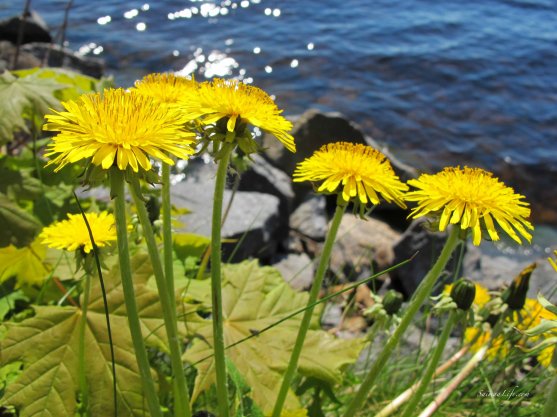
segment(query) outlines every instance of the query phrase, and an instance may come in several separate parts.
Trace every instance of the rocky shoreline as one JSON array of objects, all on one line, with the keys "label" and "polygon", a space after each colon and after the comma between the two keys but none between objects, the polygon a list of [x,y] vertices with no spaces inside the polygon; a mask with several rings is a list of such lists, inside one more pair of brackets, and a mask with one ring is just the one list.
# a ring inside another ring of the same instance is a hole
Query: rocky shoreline
[{"label": "rocky shoreline", "polygon": [[[317,149],[331,140],[341,140],[371,145],[387,155],[401,179],[405,180],[417,176],[417,170],[401,162],[386,148],[377,143],[355,124],[337,113],[324,113],[311,109],[294,119],[293,133],[299,150],[294,154],[288,152],[272,137],[263,135],[261,139],[265,152],[255,156],[249,169],[239,178],[231,175],[224,205],[233,198],[223,230],[223,237],[234,243],[225,243],[225,259],[230,256],[233,261],[255,257],[265,264],[276,266],[295,289],[306,289],[311,285],[315,259],[320,253],[335,202],[330,198],[315,194],[309,184],[292,183],[291,176],[296,164],[312,154]],[[432,233],[422,227],[422,222],[409,222],[405,211],[393,205],[380,204],[367,221],[357,220],[353,214],[345,214],[326,283],[331,286],[364,278],[419,253],[411,263],[381,278],[382,289],[395,288],[407,296],[411,294],[431,264],[447,236],[442,233]],[[75,52],[54,44],[52,35],[40,17],[32,11],[24,20],[24,31],[20,32],[21,18],[16,17],[0,22],[0,70],[13,67],[14,55],[18,55],[15,69],[46,65],[67,68],[95,77],[102,76],[104,69],[103,61],[84,57]],[[532,277],[530,296],[534,298],[539,291],[556,301],[550,292],[557,286],[557,276],[540,253],[523,256],[505,250],[505,244],[497,245],[485,242],[478,248],[468,246],[464,259],[462,274],[492,288],[507,284],[528,264],[534,261],[539,265]],[[185,179],[172,187],[174,204],[188,209],[192,212],[180,219],[185,225],[184,231],[209,235],[213,184],[216,168],[213,163],[197,160],[188,161]],[[533,221],[557,222],[557,196],[546,188],[530,193],[539,197],[533,204]],[[528,167],[508,167],[500,173],[502,179],[511,183],[536,184]],[[544,172],[534,173],[541,176]]]}]

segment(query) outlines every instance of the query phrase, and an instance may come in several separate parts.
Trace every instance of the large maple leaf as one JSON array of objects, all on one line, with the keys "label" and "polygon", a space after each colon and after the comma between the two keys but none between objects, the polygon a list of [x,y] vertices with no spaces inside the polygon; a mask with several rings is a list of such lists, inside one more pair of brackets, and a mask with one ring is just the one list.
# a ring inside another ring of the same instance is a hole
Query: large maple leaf
[{"label": "large maple leaf", "polygon": [[[262,267],[254,260],[237,264],[223,265],[223,308],[225,345],[230,345],[263,329],[305,306],[308,298],[308,293],[294,291],[284,280],[276,269],[269,267]],[[288,363],[301,320],[301,314],[283,322],[269,330],[245,341],[227,350],[227,355],[252,389],[252,398],[265,413],[272,409],[285,370]],[[322,330],[309,330],[299,362],[299,372],[306,376],[311,376],[330,383],[340,382],[342,368],[356,360],[363,345],[362,340],[340,340]],[[215,382],[214,362],[213,358],[202,360],[213,354],[212,320],[206,320],[204,325],[197,329],[198,336],[184,356],[185,360],[194,364],[198,372],[192,397],[192,401]],[[294,394],[290,391],[285,405],[286,409],[298,409],[300,405]]]},{"label": "large maple leaf", "polygon": [[[50,417],[73,416],[76,410],[79,387],[78,370],[79,332],[82,310],[74,307],[38,306],[35,310],[35,316],[18,323],[7,323],[8,330],[0,345],[0,366],[19,361],[23,363],[23,369],[19,378],[9,385],[0,404],[16,406],[20,417]],[[118,417],[131,417],[147,415],[140,376],[128,326],[124,298],[119,279],[120,274],[119,267],[115,266],[105,277],[116,363],[118,412]],[[90,401],[90,416],[95,417],[105,417],[113,415],[113,381],[110,349],[100,286],[94,285],[91,292],[85,335],[85,369]],[[146,255],[139,254],[132,259],[132,265],[138,306],[143,334],[148,345],[167,351],[166,338],[158,294],[147,287],[147,281],[153,271]]]}]

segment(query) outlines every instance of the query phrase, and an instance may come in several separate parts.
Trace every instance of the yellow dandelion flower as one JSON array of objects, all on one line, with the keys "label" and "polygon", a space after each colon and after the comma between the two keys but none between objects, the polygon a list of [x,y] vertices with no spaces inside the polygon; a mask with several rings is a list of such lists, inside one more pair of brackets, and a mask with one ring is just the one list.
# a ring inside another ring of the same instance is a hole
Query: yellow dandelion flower
[{"label": "yellow dandelion flower", "polygon": [[[478,283],[474,283],[476,291],[474,300],[473,304],[481,308],[488,302],[492,299],[488,291],[485,287]],[[443,291],[443,294],[450,295],[453,285],[454,284],[446,285]]]},{"label": "yellow dandelion flower", "polygon": [[[92,252],[92,245],[87,227],[81,214],[69,214],[68,219],[57,222],[43,229],[39,237],[45,245],[52,248],[73,251],[81,249],[86,253]],[[102,213],[86,213],[86,217],[92,232],[95,243],[99,248],[108,245],[113,241],[116,241],[115,217],[104,210]]]},{"label": "yellow dandelion flower", "polygon": [[408,190],[407,186],[399,180],[387,158],[379,151],[369,146],[344,142],[325,144],[310,157],[298,164],[293,175],[293,182],[312,181],[323,181],[317,191],[337,192],[342,187],[342,198],[346,201],[356,198],[363,204],[371,203],[376,205],[380,202],[379,195],[389,202],[394,202],[402,208],[406,208],[404,201],[404,192]]},{"label": "yellow dandelion flower", "polygon": [[548,369],[551,364],[552,359],[555,349],[556,345],[550,345],[541,350],[537,357],[538,362],[543,366]]},{"label": "yellow dandelion flower", "polygon": [[179,102],[188,94],[190,94],[196,90],[199,84],[195,80],[168,73],[156,73],[147,75],[141,80],[136,82],[134,90],[141,94],[152,97],[164,103],[175,104]]},{"label": "yellow dandelion flower", "polygon": [[[469,327],[465,329],[464,340],[468,343],[474,342],[469,349],[473,352],[476,352],[487,343],[489,343],[491,336],[491,332],[487,331],[483,332],[480,329],[473,327]],[[486,354],[487,359],[490,360],[501,359],[507,356],[510,350],[510,345],[501,334],[491,341],[491,345]],[[482,332],[482,333],[478,336],[478,332]]]},{"label": "yellow dandelion flower", "polygon": [[185,131],[183,127],[187,121],[179,110],[162,104],[154,98],[133,91],[127,92],[122,89],[108,89],[102,94],[98,93],[82,95],[76,100],[62,103],[67,111],[46,116],[47,121],[44,130],[60,132],[49,145],[46,156],[51,157],[56,156],[47,165],[58,165],[55,171],[62,169],[67,164],[90,158],[92,163],[106,170],[116,164],[120,170],[125,170],[129,165],[135,173],[141,168],[145,170],[151,169],[150,156],[172,165],[173,161],[166,153],[186,160],[194,151],[190,146],[195,138],[193,133]]},{"label": "yellow dandelion flower", "polygon": [[227,130],[232,133],[239,122],[243,120],[252,125],[272,134],[285,145],[288,150],[295,152],[294,138],[288,133],[292,128],[292,123],[281,116],[282,112],[268,94],[256,87],[247,85],[235,80],[215,79],[211,82],[206,82],[199,84],[199,88],[194,92],[185,96],[182,105],[182,109],[190,120],[198,119],[205,124],[212,124],[223,118],[228,118],[227,125]]},{"label": "yellow dandelion flower", "polygon": [[444,231],[449,223],[454,224],[459,224],[462,230],[470,228],[472,232],[474,245],[480,245],[482,234],[482,221],[492,241],[499,240],[499,236],[494,224],[494,219],[504,231],[513,239],[521,245],[522,242],[516,231],[530,243],[532,236],[526,229],[533,230],[533,226],[527,219],[530,214],[528,203],[522,200],[523,196],[515,193],[513,189],[501,182],[489,172],[478,168],[460,167],[450,167],[435,175],[423,174],[417,179],[409,180],[408,184],[418,189],[410,192],[406,196],[406,200],[417,202],[418,206],[412,210],[410,216],[416,218],[431,214],[440,214],[439,230]]}]

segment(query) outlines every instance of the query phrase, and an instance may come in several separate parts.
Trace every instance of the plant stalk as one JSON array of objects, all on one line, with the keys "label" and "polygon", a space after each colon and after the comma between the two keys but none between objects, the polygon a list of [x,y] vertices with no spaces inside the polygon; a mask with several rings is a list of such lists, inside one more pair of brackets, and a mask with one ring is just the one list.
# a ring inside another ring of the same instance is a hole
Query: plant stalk
[{"label": "plant stalk", "polygon": [[91,279],[89,273],[86,272],[83,292],[83,296],[81,304],[81,317],[79,331],[79,379],[81,395],[81,404],[84,415],[88,416],[89,414],[88,393],[86,375],[85,340],[85,333],[87,325],[87,316],[90,294],[90,289]]},{"label": "plant stalk", "polygon": [[440,336],[432,356],[424,374],[415,392],[407,405],[402,417],[410,417],[418,406],[434,374],[447,342],[453,328],[458,318],[459,312],[455,310],[451,310],[444,328]]},{"label": "plant stalk", "polygon": [[[191,411],[189,401],[189,394],[181,357],[182,353],[180,343],[177,327],[177,318],[175,298],[175,294],[170,291],[167,280],[164,274],[157,244],[145,204],[140,195],[140,187],[138,179],[134,176],[131,180],[130,189],[137,211],[138,217],[142,227],[152,265],[162,307],[165,327],[169,344],[171,365],[173,374],[174,398],[175,417],[191,417]],[[165,253],[172,249],[165,248]]]},{"label": "plant stalk", "polygon": [[[162,213],[163,235],[164,272],[167,282],[168,290],[171,295],[175,293],[174,283],[173,262],[173,242],[172,235],[171,212],[170,181],[170,166],[164,162],[162,165]],[[173,297],[174,303],[174,310],[175,308],[175,300]]]},{"label": "plant stalk", "polygon": [[[419,381],[413,385],[397,397],[392,401],[378,413],[374,417],[388,417],[398,410],[401,406],[411,398],[413,394],[417,389],[421,381]],[[436,369],[434,373],[433,377],[437,377],[439,375],[443,373],[462,358],[470,349],[470,345],[466,345],[458,351],[446,362]]]},{"label": "plant stalk", "polygon": [[212,299],[213,347],[215,360],[216,382],[217,397],[218,401],[219,417],[229,417],[229,408],[224,334],[223,326],[222,295],[221,262],[222,255],[221,248],[221,232],[223,199],[227,173],[230,157],[234,147],[233,144],[225,143],[221,151],[221,158],[218,163],[214,193],[212,219],[211,250],[211,289]]},{"label": "plant stalk", "polygon": [[[549,388],[547,399],[541,417],[554,417],[557,413],[557,375],[554,376]],[[551,360],[553,366],[557,366],[557,348],[553,353],[552,362]]]},{"label": "plant stalk", "polygon": [[280,389],[273,410],[272,417],[280,417],[282,409],[298,364],[299,359],[314,310],[314,306],[320,292],[324,276],[329,264],[330,257],[336,236],[344,213],[346,209],[346,204],[337,204],[337,206],[324,244],[316,274],[310,292],[307,304],[298,332],[288,365],[284,375]]},{"label": "plant stalk", "polygon": [[114,199],[114,211],[116,223],[117,241],[122,284],[129,326],[138,365],[143,385],[144,394],[150,413],[152,417],[163,417],[159,403],[155,385],[151,374],[151,370],[142,334],[136,301],[130,262],[127,231],[126,211],[124,189],[124,174],[115,167],[110,171],[111,193]]},{"label": "plant stalk", "polygon": [[345,412],[344,417],[353,417],[362,406],[370,391],[373,387],[376,379],[382,369],[385,365],[398,344],[402,336],[410,324],[423,303],[430,294],[433,287],[437,279],[444,269],[458,243],[460,228],[457,226],[453,227],[443,248],[436,262],[421,282],[412,298],[404,315],[399,325],[388,340],[383,349],[377,358],[352,401]]}]

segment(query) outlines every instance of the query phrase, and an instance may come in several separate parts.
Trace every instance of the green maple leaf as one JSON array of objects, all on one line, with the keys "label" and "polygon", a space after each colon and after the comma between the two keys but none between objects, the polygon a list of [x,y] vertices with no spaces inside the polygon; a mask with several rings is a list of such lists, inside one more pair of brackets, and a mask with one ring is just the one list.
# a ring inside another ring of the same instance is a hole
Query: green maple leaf
[{"label": "green maple leaf", "polygon": [[60,105],[59,100],[54,96],[55,92],[64,88],[65,86],[53,80],[39,77],[39,73],[35,73],[28,76],[19,78],[6,71],[0,75],[0,103],[2,103],[2,111],[0,115],[0,145],[10,141],[14,132],[21,130],[27,132],[28,128],[26,123],[26,119],[34,120],[37,118],[42,119],[42,116],[48,112],[50,108],[60,109]]},{"label": "green maple leaf", "polygon": [[17,248],[12,245],[6,247],[0,248],[0,284],[8,279],[15,276],[18,286],[25,284],[30,285],[40,285],[49,272],[46,268],[43,262],[46,255],[46,247],[36,240],[28,246],[21,248]]},{"label": "green maple leaf", "polygon": [[[17,380],[9,384],[0,404],[16,406],[21,417],[74,416],[77,404],[76,399],[79,388],[78,370],[79,330],[82,310],[74,307],[42,306],[35,308],[35,316],[19,323],[7,323],[8,330],[0,344],[0,367],[15,362],[23,362],[23,371]],[[141,380],[131,339],[119,277],[119,269],[116,265],[105,278],[114,346],[117,378],[117,398],[119,406],[119,417],[147,416],[143,397]],[[91,417],[107,417],[113,415],[113,382],[110,350],[103,303],[99,285],[94,285],[91,291],[86,330],[85,372],[89,394],[90,412]],[[152,272],[148,257],[139,253],[132,260],[137,302],[141,319],[142,331],[148,345],[167,351],[166,338],[158,295],[147,287],[146,283]]]},{"label": "green maple leaf", "polygon": [[[230,345],[274,323],[306,305],[308,294],[294,291],[273,267],[259,267],[256,261],[247,261],[240,264],[223,266],[223,305],[225,345]],[[272,410],[296,337],[301,320],[300,314],[255,337],[227,350],[227,355],[252,389],[253,400],[265,412]],[[343,368],[356,360],[363,345],[361,340],[340,340],[321,330],[309,330],[299,362],[299,372],[306,376],[312,376],[332,384],[341,381]],[[204,325],[197,329],[198,336],[184,356],[185,360],[194,364],[198,371],[192,396],[192,401],[215,382],[214,363],[213,358],[195,363],[212,354],[213,341],[211,320],[206,320]],[[284,408],[295,409],[301,407],[293,392],[289,392]]]}]

